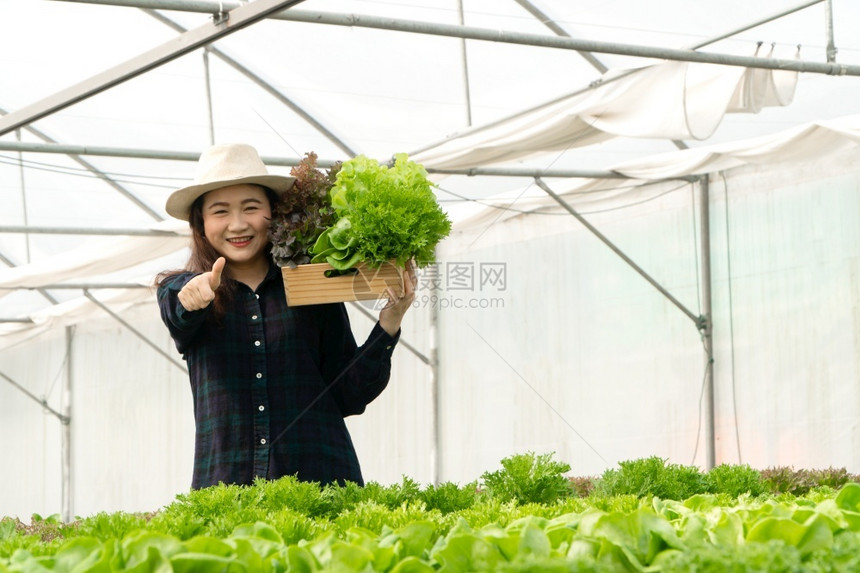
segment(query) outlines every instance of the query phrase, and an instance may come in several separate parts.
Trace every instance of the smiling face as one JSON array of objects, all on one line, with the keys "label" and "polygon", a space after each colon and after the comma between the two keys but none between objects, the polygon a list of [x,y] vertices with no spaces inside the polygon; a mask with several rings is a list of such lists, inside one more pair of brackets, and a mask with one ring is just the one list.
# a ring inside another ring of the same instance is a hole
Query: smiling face
[{"label": "smiling face", "polygon": [[257,185],[242,184],[225,187],[208,192],[203,196],[202,211],[205,236],[214,249],[231,263],[233,267],[246,268],[268,268],[265,250],[268,240],[268,230],[271,217],[271,209],[269,201],[263,188]]}]

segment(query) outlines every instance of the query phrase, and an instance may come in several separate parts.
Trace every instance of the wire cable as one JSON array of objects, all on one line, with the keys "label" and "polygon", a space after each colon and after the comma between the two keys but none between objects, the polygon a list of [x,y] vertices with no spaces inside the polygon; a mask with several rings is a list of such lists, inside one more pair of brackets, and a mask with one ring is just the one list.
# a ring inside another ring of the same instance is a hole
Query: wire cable
[{"label": "wire cable", "polygon": [[[553,212],[541,211],[542,206],[532,210],[520,209],[491,203],[481,199],[472,199],[444,188],[438,187],[442,191],[456,197],[461,201],[449,200],[439,200],[440,203],[470,202],[491,208],[521,214],[552,216],[571,216],[566,212]],[[650,202],[685,187],[688,183],[684,183],[648,198],[623,205],[614,207],[589,211],[581,211],[580,214],[585,215],[598,214],[620,210]],[[660,180],[637,185],[620,186],[598,191],[573,192],[565,195],[582,195],[607,191],[614,191],[626,189],[637,189],[661,183]],[[547,208],[553,208],[558,205],[550,204]]]},{"label": "wire cable", "polygon": [[[702,378],[699,401],[699,411],[696,436],[693,455],[689,465],[693,466],[698,453],[698,449],[701,435],[701,430],[703,419],[703,400],[705,393],[708,369],[710,365],[710,361],[705,366],[704,372]],[[703,348],[704,346],[704,340],[703,342]]]},{"label": "wire cable", "polygon": [[[134,185],[142,185],[146,187],[154,187],[162,189],[175,189],[177,185],[163,185],[113,177],[114,174],[102,171],[97,174],[91,171],[83,169],[79,170],[71,167],[66,167],[59,165],[41,164],[24,160],[21,164],[24,168],[49,173],[57,173],[61,175],[67,175],[71,177],[82,177],[86,179],[98,179],[103,180],[107,178],[116,183],[130,183]],[[118,174],[125,177],[132,177],[142,179],[151,179],[166,180],[185,181],[185,178],[179,177],[160,177],[148,175]],[[0,155],[0,164],[18,166],[19,164],[18,160],[4,155]],[[41,166],[27,165],[29,163],[34,163]]]},{"label": "wire cable", "polygon": [[[86,174],[91,174],[93,170],[83,167],[65,166],[26,159],[22,161],[26,165],[42,166],[47,167],[54,168],[59,171],[78,172]],[[124,177],[130,177],[144,179],[187,181],[186,177],[159,176],[157,175],[146,175],[127,173],[104,171],[99,171],[106,175],[112,175]],[[17,161],[17,159],[4,155],[0,154],[0,159],[5,159]]]}]

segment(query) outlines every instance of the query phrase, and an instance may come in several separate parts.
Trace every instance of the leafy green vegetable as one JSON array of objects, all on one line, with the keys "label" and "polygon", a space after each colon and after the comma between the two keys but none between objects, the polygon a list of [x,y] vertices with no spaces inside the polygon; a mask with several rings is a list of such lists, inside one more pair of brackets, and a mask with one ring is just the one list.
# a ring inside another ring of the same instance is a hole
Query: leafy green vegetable
[{"label": "leafy green vegetable", "polygon": [[619,462],[619,469],[607,469],[595,485],[595,491],[603,495],[611,495],[630,494],[638,496],[652,495],[660,498],[681,500],[700,493],[706,493],[707,489],[704,476],[697,467],[672,464],[667,464],[665,459],[655,456],[647,458]]},{"label": "leafy green vegetable", "polygon": [[[50,571],[125,571],[136,573],[159,571],[390,571],[404,573],[475,570],[549,572],[559,571],[679,573],[693,571],[832,572],[860,570],[860,483],[847,483],[838,490],[819,484],[801,498],[785,493],[731,496],[725,493],[698,493],[682,501],[653,495],[662,486],[681,491],[697,481],[689,468],[668,465],[657,457],[624,464],[627,485],[639,487],[652,478],[644,496],[599,494],[582,498],[560,488],[568,465],[529,453],[504,459],[501,471],[484,474],[485,490],[476,492],[476,481],[462,487],[447,483],[422,489],[410,477],[389,486],[370,481],[366,486],[306,483],[290,477],[270,481],[259,479],[251,486],[221,485],[189,492],[155,514],[101,513],[67,523],[33,514],[30,526],[12,518],[0,518],[0,573]],[[706,485],[744,488],[756,478],[748,467],[722,467]],[[831,478],[822,471],[821,482]]]},{"label": "leafy green vegetable", "polygon": [[389,260],[395,260],[399,267],[412,258],[420,268],[435,261],[435,246],[450,233],[451,222],[440,208],[432,191],[433,185],[422,166],[409,160],[407,154],[396,154],[394,165],[390,168],[362,155],[356,157],[343,163],[331,191],[331,203],[336,215],[337,223],[324,231],[310,252],[314,255],[312,262],[327,262],[337,269],[344,271],[360,261],[375,269]]},{"label": "leafy green vegetable", "polygon": [[310,250],[324,230],[334,223],[335,218],[329,193],[341,164],[336,164],[325,173],[317,169],[317,155],[310,151],[291,171],[291,175],[297,178],[293,188],[282,196],[272,209],[272,219],[269,231],[273,258],[279,266],[293,268],[298,265],[310,262]]},{"label": "leafy green vegetable", "polygon": [[515,500],[519,503],[551,503],[570,494],[571,486],[569,479],[562,474],[570,470],[570,466],[565,463],[552,460],[553,453],[538,455],[530,453],[514,455],[501,460],[502,470],[483,473],[482,478],[491,495],[503,501]]},{"label": "leafy green vegetable", "polygon": [[766,491],[766,486],[763,481],[760,473],[747,465],[740,465],[720,464],[709,471],[705,477],[706,487],[709,492],[723,492],[735,497],[747,493],[754,496],[760,495]]}]

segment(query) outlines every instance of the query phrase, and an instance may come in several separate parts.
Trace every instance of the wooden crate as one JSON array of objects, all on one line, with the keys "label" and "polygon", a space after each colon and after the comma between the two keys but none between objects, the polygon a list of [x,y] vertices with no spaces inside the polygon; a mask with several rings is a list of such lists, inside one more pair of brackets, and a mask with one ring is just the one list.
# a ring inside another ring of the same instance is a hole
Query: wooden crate
[{"label": "wooden crate", "polygon": [[387,287],[391,286],[398,295],[403,292],[403,282],[402,271],[392,262],[381,265],[378,269],[371,269],[363,264],[357,265],[351,274],[327,277],[326,272],[334,270],[328,263],[319,263],[300,265],[295,268],[282,267],[282,272],[288,306],[295,306],[378,299],[387,297]]}]

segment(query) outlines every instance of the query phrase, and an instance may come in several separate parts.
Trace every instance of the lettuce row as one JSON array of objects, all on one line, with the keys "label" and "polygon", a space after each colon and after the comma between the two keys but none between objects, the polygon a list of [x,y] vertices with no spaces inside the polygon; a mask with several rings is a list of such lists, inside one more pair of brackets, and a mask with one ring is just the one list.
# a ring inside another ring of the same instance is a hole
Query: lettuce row
[{"label": "lettuce row", "polygon": [[848,483],[832,496],[814,502],[800,498],[793,502],[743,497],[730,507],[723,506],[720,497],[706,493],[681,501],[654,499],[629,511],[606,511],[593,507],[549,518],[531,515],[516,519],[504,526],[492,522],[477,529],[461,518],[445,532],[437,520],[417,518],[397,528],[384,525],[374,531],[356,524],[339,534],[329,529],[312,538],[289,544],[274,526],[261,522],[238,526],[224,539],[202,534],[183,541],[167,533],[139,530],[118,538],[75,537],[61,545],[53,555],[37,555],[20,548],[7,559],[0,557],[0,572],[37,571],[387,571],[406,573],[466,571],[634,571],[638,572],[723,571],[852,571],[860,569],[860,484]]}]

